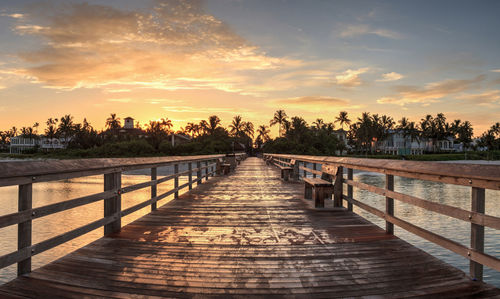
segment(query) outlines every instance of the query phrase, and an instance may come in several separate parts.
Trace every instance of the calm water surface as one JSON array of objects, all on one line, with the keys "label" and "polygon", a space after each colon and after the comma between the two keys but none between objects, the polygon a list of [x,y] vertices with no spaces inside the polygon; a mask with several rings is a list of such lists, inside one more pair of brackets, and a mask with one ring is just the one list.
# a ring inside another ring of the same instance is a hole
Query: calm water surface
[{"label": "calm water surface", "polygon": [[[455,241],[468,246],[470,241],[470,224],[403,203],[395,201],[395,215],[400,218]],[[33,244],[102,218],[103,213],[102,201],[41,218],[33,221]],[[471,188],[463,186],[456,186],[405,178],[395,177],[395,190],[422,198],[465,209],[470,209]],[[99,192],[103,189],[103,175],[53,182],[33,184],[33,206],[37,207]],[[468,260],[462,257],[401,229],[395,227],[395,234],[401,238],[467,273],[469,266]],[[101,237],[103,233],[102,228],[33,257],[33,268],[37,268],[47,263],[63,256]],[[0,188],[0,215],[17,212],[17,186]],[[17,242],[17,226],[0,229],[0,256],[16,250]],[[485,252],[500,259],[500,231],[485,228]],[[150,189],[146,188],[122,195],[122,209],[132,206],[150,198]],[[385,198],[366,191],[354,189],[354,197],[381,210],[385,210]],[[500,217],[500,191],[486,190],[486,214]],[[380,174],[355,172],[354,179],[366,183],[381,187],[385,186],[385,176]],[[141,171],[122,175],[122,185],[126,186],[150,180],[148,175]],[[0,284],[15,278],[16,264],[0,270]],[[485,267],[485,281],[500,287],[500,273]],[[379,218],[354,206],[354,211],[379,226],[385,227],[385,222]],[[150,211],[149,206],[122,219],[122,225],[129,223]],[[158,195],[173,188],[173,181],[168,181],[158,186]],[[170,168],[159,169],[159,177],[172,172]],[[172,196],[159,202],[159,206],[170,201]],[[187,177],[181,177],[179,184],[187,182]],[[185,164],[180,170],[186,169]]]}]

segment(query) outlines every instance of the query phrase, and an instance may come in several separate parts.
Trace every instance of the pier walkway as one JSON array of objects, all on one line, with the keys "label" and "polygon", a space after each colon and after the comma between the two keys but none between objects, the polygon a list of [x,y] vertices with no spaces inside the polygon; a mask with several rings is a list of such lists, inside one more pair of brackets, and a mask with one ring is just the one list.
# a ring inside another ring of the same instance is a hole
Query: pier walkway
[{"label": "pier walkway", "polygon": [[110,297],[114,298],[235,296],[245,298],[251,295],[266,297],[343,297],[378,296],[391,298],[428,296],[442,298],[466,296],[482,298],[500,296],[500,290],[480,282],[474,282],[462,272],[403,241],[357,215],[342,208],[314,209],[309,201],[303,199],[303,184],[282,182],[277,168],[265,165],[263,159],[249,158],[242,162],[231,175],[215,177],[147,215],[123,227],[121,231],[100,239],[56,261],[22,276],[0,287],[0,298]]}]

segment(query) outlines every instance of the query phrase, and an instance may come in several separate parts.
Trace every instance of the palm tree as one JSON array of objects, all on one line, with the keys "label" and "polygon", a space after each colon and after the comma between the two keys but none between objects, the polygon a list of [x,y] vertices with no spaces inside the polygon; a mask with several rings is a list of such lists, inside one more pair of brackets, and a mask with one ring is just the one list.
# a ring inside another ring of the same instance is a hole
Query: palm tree
[{"label": "palm tree", "polygon": [[185,127],[185,131],[190,134],[193,139],[195,136],[195,132],[197,129],[198,125],[194,123],[190,122],[188,122]]},{"label": "palm tree", "polygon": [[284,110],[280,109],[281,110],[277,110],[274,115],[272,120],[270,122],[270,126],[272,126],[276,124],[279,124],[279,137],[281,137],[282,133],[282,128],[283,124],[285,124],[287,120],[287,116]]},{"label": "palm tree", "polygon": [[205,120],[201,120],[198,126],[203,133],[204,134],[208,134],[209,130],[209,125],[207,121]]},{"label": "palm tree", "polygon": [[49,118],[46,123],[47,126],[45,130],[45,135],[49,140],[50,144],[52,144],[53,140],[57,135],[58,133],[56,127],[56,125],[58,121],[58,119]]},{"label": "palm tree", "polygon": [[208,122],[208,127],[207,127],[210,134],[213,135],[219,126],[221,122],[220,118],[218,116],[214,115],[210,116],[209,115]]},{"label": "palm tree", "polygon": [[230,129],[230,133],[235,137],[239,137],[244,130],[244,127],[245,125],[240,115],[236,115],[233,119],[231,124],[229,126]]},{"label": "palm tree", "polygon": [[468,121],[464,121],[457,130],[458,137],[457,139],[458,141],[463,143],[464,147],[464,151],[465,150],[470,147],[471,141],[472,143],[473,129],[471,123]]},{"label": "palm tree", "polygon": [[252,122],[244,122],[243,131],[244,134],[253,139],[254,133],[254,126]]},{"label": "palm tree", "polygon": [[58,132],[65,138],[65,142],[67,142],[69,137],[73,134],[74,130],[74,127],[73,116],[69,115],[69,114],[62,117],[61,117],[58,129]]},{"label": "palm tree", "polygon": [[35,136],[36,135],[38,134],[38,130],[39,124],[38,122],[35,122],[32,127],[33,127],[34,131]]},{"label": "palm tree", "polygon": [[260,138],[263,142],[266,142],[270,140],[270,136],[269,135],[270,131],[266,125],[260,125],[258,129],[257,130],[258,137],[256,138]]},{"label": "palm tree", "polygon": [[325,127],[325,123],[324,123],[323,119],[319,118],[317,118],[315,122],[313,122],[314,127],[315,125],[316,130],[320,130]]},{"label": "palm tree", "polygon": [[18,129],[14,126],[13,126],[10,131],[13,138],[14,137],[17,135]]},{"label": "palm tree", "polygon": [[111,116],[107,118],[106,123],[106,127],[109,129],[117,129],[121,128],[121,123],[120,118],[117,118],[115,113],[111,113],[110,115]]},{"label": "palm tree", "polygon": [[348,126],[351,124],[351,120],[348,117],[348,113],[345,111],[340,111],[339,114],[340,115],[336,117],[335,122],[336,123],[338,122],[341,126],[342,130],[344,125],[344,124]]},{"label": "palm tree", "polygon": [[170,129],[172,128],[172,125],[173,127],[172,121],[167,118],[161,118],[161,124],[163,128],[167,134],[172,132],[171,131]]}]

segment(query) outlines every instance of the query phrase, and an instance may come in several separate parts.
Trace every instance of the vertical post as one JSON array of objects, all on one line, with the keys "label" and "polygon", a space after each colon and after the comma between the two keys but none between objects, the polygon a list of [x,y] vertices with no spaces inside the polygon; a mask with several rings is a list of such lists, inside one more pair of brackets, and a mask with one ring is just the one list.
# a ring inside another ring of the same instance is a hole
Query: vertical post
[{"label": "vertical post", "polygon": [[[392,216],[394,215],[394,199],[389,197],[386,197],[386,214]],[[387,173],[386,178],[386,190],[394,191],[394,176],[392,175],[388,175]],[[394,234],[394,227],[393,223],[386,221],[386,233],[390,234]]]},{"label": "vertical post", "polygon": [[114,216],[116,220],[104,226],[104,235],[108,235],[120,231],[121,227],[121,218],[119,214],[118,214],[121,210],[121,197],[120,193],[121,183],[121,172],[116,172],[114,173],[104,174],[104,191],[108,191],[115,190],[116,196],[109,198],[104,200],[104,217]]},{"label": "vertical post", "polygon": [[[155,183],[151,185],[151,198],[155,198],[157,195],[157,184],[155,181]],[[154,167],[152,168],[151,169],[151,179],[152,181],[157,179],[157,169],[158,168]],[[157,209],[157,202],[155,202],[151,204],[151,210],[153,211]]]},{"label": "vertical post", "polygon": [[343,186],[343,168],[344,167],[340,166],[337,168],[337,172],[335,177],[333,194],[334,196],[334,207],[342,207],[343,203],[342,204],[343,198],[342,200]]},{"label": "vertical post", "polygon": [[291,160],[291,168],[292,166],[291,179],[294,181],[298,181],[299,179],[299,161],[297,160]]},{"label": "vertical post", "polygon": [[[179,186],[179,176],[177,175],[179,172],[179,166],[178,164],[174,164],[174,174],[176,174],[176,177],[174,179],[174,188],[178,188]],[[174,199],[177,199],[179,197],[179,193],[177,189],[174,194]]]},{"label": "vertical post", "polygon": [[[303,178],[306,178],[307,177],[307,173],[305,169],[304,169],[303,172]],[[303,161],[303,167],[305,168],[306,166],[306,161]]]},{"label": "vertical post", "polygon": [[216,159],[216,173],[217,175],[221,175],[222,173],[222,168],[221,164],[222,164],[221,158],[217,158],[219,159]]},{"label": "vertical post", "polygon": [[208,161],[209,160],[205,161],[205,168],[206,166],[205,171],[205,180],[208,181],[209,177],[209,171],[208,167],[209,163]]},{"label": "vertical post", "polygon": [[192,164],[190,161],[188,164],[188,169],[189,173],[188,174],[189,190],[192,190]]},{"label": "vertical post", "polygon": [[[350,199],[354,198],[353,197],[353,186],[349,185],[347,187],[347,194]],[[348,168],[348,172],[347,176],[348,180],[353,180],[353,170],[352,168]],[[353,211],[353,204],[350,202],[348,202],[348,211]]]},{"label": "vertical post", "polygon": [[198,161],[197,164],[197,185],[200,185],[201,183],[201,179],[202,175],[201,170],[201,162]]},{"label": "vertical post", "polygon": [[[32,220],[28,220],[18,224],[18,250],[21,250],[32,245]],[[19,185],[18,194],[18,210],[19,212],[32,209],[32,185],[30,182],[29,184]],[[31,272],[31,257],[19,262],[17,266],[17,272],[18,276]]]},{"label": "vertical post", "polygon": [[[313,170],[317,170],[317,167],[316,163],[313,163]],[[313,178],[316,178],[316,173],[313,173]]]},{"label": "vertical post", "polygon": [[[483,253],[484,251],[484,226],[472,223],[471,226],[471,249],[478,252]],[[471,211],[478,213],[485,213],[485,189],[473,187],[472,190]],[[478,263],[471,260],[470,263],[470,275],[474,280],[481,281],[483,280],[483,265]]]}]

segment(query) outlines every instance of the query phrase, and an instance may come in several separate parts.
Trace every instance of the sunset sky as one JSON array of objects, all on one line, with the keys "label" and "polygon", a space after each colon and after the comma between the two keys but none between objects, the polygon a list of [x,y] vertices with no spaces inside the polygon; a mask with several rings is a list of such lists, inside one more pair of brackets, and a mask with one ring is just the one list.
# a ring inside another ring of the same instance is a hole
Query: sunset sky
[{"label": "sunset sky", "polygon": [[72,114],[78,123],[85,117],[99,130],[111,112],[122,118],[132,116],[143,125],[149,120],[167,117],[172,120],[176,129],[190,121],[196,122],[216,113],[226,126],[237,113],[255,124],[268,124],[275,110],[284,108],[289,116],[300,115],[310,122],[319,117],[331,122],[340,110],[347,110],[352,120],[364,111],[391,115],[397,120],[404,116],[417,121],[426,114],[445,113],[449,121],[458,118],[471,121],[478,136],[500,118],[500,1],[289,1],[285,0],[129,1],[124,0],[62,1],[0,1],[0,130],[31,125],[35,122],[45,123],[46,118]]}]

